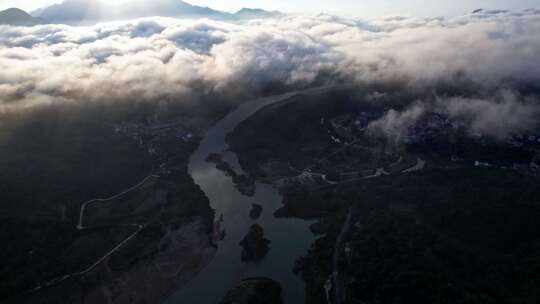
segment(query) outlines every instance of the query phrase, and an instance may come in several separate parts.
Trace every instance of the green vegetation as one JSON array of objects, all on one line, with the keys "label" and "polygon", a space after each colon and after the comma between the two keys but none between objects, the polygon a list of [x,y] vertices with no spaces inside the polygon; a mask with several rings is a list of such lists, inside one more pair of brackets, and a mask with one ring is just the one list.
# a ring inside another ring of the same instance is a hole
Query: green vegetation
[{"label": "green vegetation", "polygon": [[[9,300],[18,303],[57,303],[71,297],[76,304],[97,287],[106,286],[112,282],[103,278],[105,269],[98,268],[85,276],[63,282],[59,285],[46,288],[35,294],[23,294],[29,290],[60,276],[84,270],[136,231],[134,224],[143,224],[145,228],[108,260],[111,279],[153,259],[158,252],[160,239],[171,229],[178,229],[194,219],[201,219],[207,232],[212,228],[213,213],[205,196],[188,174],[187,165],[190,155],[197,145],[197,138],[187,143],[168,135],[155,141],[162,149],[161,155],[153,156],[138,141],[115,131],[114,124],[125,121],[136,123],[144,123],[159,113],[156,104],[144,103],[129,105],[117,104],[57,105],[3,114],[0,126],[0,236],[3,246],[0,256],[3,262],[1,268],[0,301]],[[184,128],[194,133],[206,127],[222,111],[206,112],[184,105],[169,108],[163,120],[181,120]],[[84,220],[85,230],[76,230],[82,203],[91,199],[110,197],[138,183],[158,168],[160,176],[126,195],[105,203],[89,205]],[[196,118],[187,118],[190,112],[202,114]]]},{"label": "green vegetation", "polygon": [[317,208],[324,222],[334,224],[324,225],[327,235],[316,242],[307,256],[299,261],[298,267],[308,284],[308,303],[325,303],[322,287],[332,270],[331,261],[333,243],[339,231],[347,206],[352,205],[355,211],[355,226],[345,239],[351,250],[349,255],[342,253],[340,267],[347,303],[537,303],[540,295],[540,255],[540,234],[537,228],[537,220],[540,215],[540,196],[539,179],[501,170],[475,169],[458,169],[454,170],[431,170],[409,175],[383,177],[316,193],[304,193],[289,197],[286,208],[300,214],[305,207],[308,213]]},{"label": "green vegetation", "polygon": [[[232,149],[238,156],[242,167],[250,173],[262,177],[266,175],[259,167],[273,160],[279,160],[291,163],[294,168],[302,169],[312,165],[317,160],[323,158],[334,151],[336,146],[327,134],[326,127],[320,123],[322,117],[331,117],[343,112],[351,105],[352,99],[349,92],[340,91],[316,96],[309,96],[299,95],[281,103],[269,106],[260,111],[239,125],[227,139]],[[328,102],[328,100],[335,100],[341,102]]]},{"label": "green vegetation", "polygon": [[[455,128],[443,117],[432,115],[418,125],[407,142],[397,146],[388,145],[384,139],[368,136],[350,125],[366,125],[390,108],[398,109],[412,97],[391,91],[375,103],[361,92],[341,91],[317,96],[296,96],[287,101],[264,108],[238,126],[228,139],[244,170],[253,174],[260,180],[272,182],[281,187],[284,198],[283,207],[276,212],[276,216],[319,220],[311,228],[313,232],[323,236],[315,241],[309,253],[298,261],[296,271],[300,272],[307,284],[307,304],[327,303],[325,289],[334,270],[332,262],[336,241],[350,206],[353,211],[353,227],[344,237],[339,258],[339,283],[344,303],[416,303],[539,303],[540,296],[540,235],[537,223],[540,213],[540,179],[530,164],[535,148],[516,145],[487,138],[470,138],[465,129]],[[418,157],[428,162],[423,171],[402,173],[417,164]],[[324,185],[319,178],[324,174],[326,178]]]},{"label": "green vegetation", "polygon": [[[82,202],[91,198],[110,196],[140,180],[150,172],[151,165],[144,153],[134,143],[111,132],[110,127],[103,121],[97,108],[94,113],[83,113],[73,108],[41,109],[33,113],[23,113],[21,117],[6,117],[0,140],[0,218],[0,238],[5,246],[0,256],[4,262],[0,272],[5,281],[0,291],[0,298],[19,293],[24,290],[32,288],[38,283],[62,274],[80,270],[90,261],[104,252],[103,248],[110,248],[124,232],[114,238],[109,228],[104,228],[99,231],[79,232],[74,229],[77,224],[79,208]],[[87,250],[77,257],[69,254],[71,245],[77,242],[91,243]]]}]

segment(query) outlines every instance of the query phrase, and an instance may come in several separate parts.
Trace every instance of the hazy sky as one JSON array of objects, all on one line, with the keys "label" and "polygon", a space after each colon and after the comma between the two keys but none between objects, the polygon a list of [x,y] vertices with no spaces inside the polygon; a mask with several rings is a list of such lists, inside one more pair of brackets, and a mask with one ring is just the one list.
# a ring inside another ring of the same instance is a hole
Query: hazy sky
[{"label": "hazy sky", "polygon": [[[324,12],[352,16],[395,15],[429,16],[450,15],[459,15],[478,8],[493,9],[511,9],[540,8],[540,0],[379,0],[375,1],[371,0],[187,0],[190,3],[227,11],[234,11],[244,7],[256,7],[271,10],[280,10],[286,12],[315,13]],[[27,10],[31,10],[57,2],[62,0],[0,0],[0,9],[11,7],[17,7]],[[130,0],[107,0],[107,2],[125,2]]]}]

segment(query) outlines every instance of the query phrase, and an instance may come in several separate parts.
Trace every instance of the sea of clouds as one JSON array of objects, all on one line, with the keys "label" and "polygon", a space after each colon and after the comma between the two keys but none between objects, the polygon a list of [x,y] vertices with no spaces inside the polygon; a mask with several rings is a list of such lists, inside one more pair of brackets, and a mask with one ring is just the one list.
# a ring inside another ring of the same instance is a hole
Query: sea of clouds
[{"label": "sea of clouds", "polygon": [[437,87],[466,85],[478,91],[478,96],[436,96],[427,107],[424,101],[417,102],[402,113],[389,114],[396,119],[420,117],[422,109],[436,107],[454,116],[470,119],[472,127],[497,136],[503,136],[510,132],[530,128],[537,124],[538,102],[536,96],[540,82],[540,10],[528,10],[519,12],[487,11],[451,18],[424,19],[401,17],[389,17],[369,19],[348,19],[329,15],[309,16],[292,16],[243,22],[222,22],[205,19],[193,20],[165,18],[148,18],[78,27],[63,25],[45,25],[30,27],[0,26],[0,109],[61,102],[89,102],[102,100],[157,99],[177,99],[197,88],[217,92],[235,87],[239,90],[253,90],[273,84],[295,87],[311,85],[322,82],[391,83],[398,83],[408,88],[437,94]]}]

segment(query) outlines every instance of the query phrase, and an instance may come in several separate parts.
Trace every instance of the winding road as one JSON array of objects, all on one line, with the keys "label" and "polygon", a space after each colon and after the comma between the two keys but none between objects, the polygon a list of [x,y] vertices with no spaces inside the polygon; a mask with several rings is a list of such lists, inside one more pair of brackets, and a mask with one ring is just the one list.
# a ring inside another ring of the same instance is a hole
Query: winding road
[{"label": "winding road", "polygon": [[102,198],[92,199],[82,204],[79,215],[79,219],[77,227],[78,230],[82,230],[86,228],[83,225],[83,219],[85,210],[88,205],[96,203],[102,203],[110,201],[116,199],[133,191],[137,189],[146,183],[149,179],[154,178],[159,178],[159,176],[157,175],[149,175],[140,182],[137,184],[115,195],[108,198]]},{"label": "winding road", "polygon": [[341,249],[341,244],[343,240],[344,235],[349,231],[352,217],[352,207],[350,207],[345,221],[339,234],[334,248],[333,259],[333,272],[332,276],[333,280],[334,300],[333,304],[342,304],[342,296],[340,287],[339,272],[339,257]]},{"label": "winding road", "polygon": [[[136,231],[131,234],[121,242],[95,262],[84,270],[63,275],[42,284],[40,284],[26,293],[36,292],[40,290],[60,283],[70,278],[84,275],[95,269],[100,264],[120,249],[142,231],[146,225],[142,224],[129,224],[123,226],[137,227]],[[149,175],[140,182],[133,186],[115,195],[108,198],[99,198],[90,200],[82,204],[80,210],[78,224],[76,227],[78,230],[82,230],[92,228],[83,226],[84,213],[87,206],[94,203],[104,203],[116,199],[133,191],[139,188],[152,178],[159,178],[159,175]]]}]

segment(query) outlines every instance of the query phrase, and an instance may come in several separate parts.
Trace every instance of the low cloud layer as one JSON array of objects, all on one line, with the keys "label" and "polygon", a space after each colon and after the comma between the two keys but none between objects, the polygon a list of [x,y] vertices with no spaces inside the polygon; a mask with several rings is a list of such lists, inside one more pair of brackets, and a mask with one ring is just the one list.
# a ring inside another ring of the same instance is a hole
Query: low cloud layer
[{"label": "low cloud layer", "polygon": [[540,121],[540,104],[537,98],[532,96],[524,97],[514,92],[509,91],[501,92],[489,99],[483,99],[453,98],[438,100],[438,103],[443,113],[447,114],[451,118],[460,120],[466,122],[473,131],[486,135],[501,139],[513,134],[521,134],[531,129],[537,128]]},{"label": "low cloud layer", "polygon": [[[482,93],[507,89],[520,91],[524,88],[537,92],[540,81],[540,11],[530,10],[521,12],[484,12],[453,18],[421,19],[394,17],[365,20],[354,20],[325,15],[315,16],[292,16],[239,23],[231,23],[206,20],[186,20],[155,18],[100,24],[89,27],[74,27],[63,25],[47,25],[31,27],[0,26],[0,109],[58,102],[90,102],[98,100],[162,99],[177,100],[195,90],[221,91],[230,89],[255,91],[270,85],[293,86],[306,86],[328,82],[352,81],[360,83],[395,83],[424,92],[436,91],[439,87],[468,86]],[[481,130],[493,129],[492,124],[519,130],[523,121],[534,120],[535,104],[519,106],[521,97],[505,102],[489,97],[481,99],[460,95],[461,99],[450,99],[447,108],[450,114],[473,119],[472,127]],[[497,124],[491,117],[514,117],[506,123]],[[398,118],[409,114],[405,112],[388,114]],[[490,107],[489,115],[481,111]]]},{"label": "low cloud layer", "polygon": [[540,126],[540,102],[537,95],[523,95],[515,91],[501,90],[487,96],[474,98],[461,97],[439,97],[435,96],[413,102],[401,110],[389,109],[378,119],[371,122],[368,126],[368,131],[371,136],[377,138],[384,138],[391,147],[398,147],[407,136],[411,135],[412,131],[422,119],[431,114],[440,114],[452,121],[464,126],[473,134],[485,136],[498,140],[505,140],[510,136],[531,133],[537,133]]},{"label": "low cloud layer", "polygon": [[368,131],[372,136],[379,137],[381,136],[387,138],[389,143],[393,146],[399,145],[403,137],[408,135],[409,130],[425,113],[425,109],[423,104],[418,102],[399,112],[395,110],[389,110],[379,119],[372,122],[368,125]]}]

